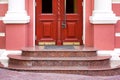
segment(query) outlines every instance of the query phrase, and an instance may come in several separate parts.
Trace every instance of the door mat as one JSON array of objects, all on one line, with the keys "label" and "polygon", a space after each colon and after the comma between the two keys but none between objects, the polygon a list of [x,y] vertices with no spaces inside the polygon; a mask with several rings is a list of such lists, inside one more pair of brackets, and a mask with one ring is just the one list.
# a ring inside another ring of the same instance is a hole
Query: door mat
[{"label": "door mat", "polygon": [[44,49],[58,49],[62,50],[67,49],[75,49],[74,46],[45,46]]}]

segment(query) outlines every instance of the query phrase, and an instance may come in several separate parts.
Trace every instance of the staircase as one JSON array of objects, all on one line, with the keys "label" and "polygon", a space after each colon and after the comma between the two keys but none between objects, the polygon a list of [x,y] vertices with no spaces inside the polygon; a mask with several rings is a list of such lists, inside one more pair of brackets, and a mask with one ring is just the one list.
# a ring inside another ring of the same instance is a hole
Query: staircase
[{"label": "staircase", "polygon": [[88,47],[78,46],[66,47],[50,46],[44,47],[46,46],[35,46],[37,47],[30,48],[26,48],[22,49],[22,55],[8,55],[9,59],[9,65],[8,67],[4,67],[7,69],[21,71],[37,72],[44,73],[57,73],[74,74],[86,75],[93,76],[106,76],[119,75],[120,73],[120,66],[111,67],[111,65],[110,60],[111,56],[97,56],[96,50],[92,48]]}]

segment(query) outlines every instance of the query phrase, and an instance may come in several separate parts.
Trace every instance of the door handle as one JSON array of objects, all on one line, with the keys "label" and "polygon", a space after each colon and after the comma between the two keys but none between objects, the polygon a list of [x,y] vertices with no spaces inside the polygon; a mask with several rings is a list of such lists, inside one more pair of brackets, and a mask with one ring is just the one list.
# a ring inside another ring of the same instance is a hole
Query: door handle
[{"label": "door handle", "polygon": [[62,27],[63,29],[66,28],[66,21],[63,21],[62,23]]}]

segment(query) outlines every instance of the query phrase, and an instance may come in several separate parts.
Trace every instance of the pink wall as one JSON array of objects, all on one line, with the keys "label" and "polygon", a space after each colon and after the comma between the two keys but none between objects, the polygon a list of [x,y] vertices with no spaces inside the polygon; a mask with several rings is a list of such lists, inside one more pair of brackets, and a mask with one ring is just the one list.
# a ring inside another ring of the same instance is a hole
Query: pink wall
[{"label": "pink wall", "polygon": [[[0,17],[3,17],[5,14],[8,8],[8,5],[6,4],[0,4]],[[5,47],[5,37],[0,37],[0,49],[4,49]],[[1,20],[0,23],[0,34],[1,32],[4,33],[5,31],[5,26]]]},{"label": "pink wall", "polygon": [[[120,3],[118,4],[119,3],[111,5],[114,7],[112,7],[114,12],[117,16],[120,16]],[[120,37],[115,37],[115,48],[120,48]],[[120,19],[115,26],[115,31],[116,33],[120,33]]]},{"label": "pink wall", "polygon": [[114,13],[118,16],[120,16],[120,3],[115,4],[114,2],[112,5],[112,9]]},{"label": "pink wall", "polygon": [[94,28],[94,47],[100,50],[113,50],[114,48],[114,36],[115,30],[115,26],[111,24],[112,25],[105,24],[107,25],[102,24],[96,25],[95,23]]},{"label": "pink wall", "polygon": [[93,44],[93,27],[89,20],[89,17],[92,15],[93,5],[94,7],[93,3],[94,5],[94,0],[86,0],[86,9],[85,7],[86,11],[86,16],[85,21],[86,19],[85,26],[86,24],[85,29],[85,46],[93,46],[94,42]]},{"label": "pink wall", "polygon": [[27,28],[27,24],[7,24],[6,26],[5,24],[6,30],[6,49],[9,50],[19,50],[27,46],[27,34],[26,30]]},{"label": "pink wall", "polygon": [[0,4],[0,16],[4,16],[6,12],[8,9],[8,5],[6,4]]},{"label": "pink wall", "polygon": [[[120,37],[115,37],[115,48],[120,48]],[[115,26],[115,29],[116,33],[120,33],[120,22],[119,20]]]},{"label": "pink wall", "polygon": [[32,46],[30,47],[34,46],[35,43],[34,38],[34,34],[35,36],[34,31],[35,31],[34,28],[35,27],[34,24],[35,20],[34,19],[34,15],[35,11],[34,13],[34,7],[35,7],[33,3],[34,0],[26,0],[26,9],[28,13],[28,14],[30,17],[30,23],[27,25],[29,26],[27,30],[28,30],[28,35],[27,33],[28,37],[28,46]]}]

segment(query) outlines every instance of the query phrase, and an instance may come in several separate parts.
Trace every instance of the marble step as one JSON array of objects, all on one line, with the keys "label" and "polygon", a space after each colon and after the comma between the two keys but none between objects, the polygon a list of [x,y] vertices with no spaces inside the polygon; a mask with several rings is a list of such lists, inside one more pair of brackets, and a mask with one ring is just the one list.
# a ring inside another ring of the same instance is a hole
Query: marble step
[{"label": "marble step", "polygon": [[19,55],[8,55],[9,59],[9,64],[17,65],[30,66],[99,66],[103,65],[104,67],[104,65],[109,66],[110,62],[110,60],[111,56],[102,56],[88,57],[27,57]]},{"label": "marble step", "polygon": [[49,66],[35,67],[29,67],[14,65],[9,65],[9,66],[4,68],[17,71],[35,72],[46,73],[57,73],[72,74],[78,74],[82,75],[97,76],[109,76],[120,75],[120,66],[112,67],[108,66],[110,67],[102,66],[88,66],[90,67],[86,66],[78,66],[80,67],[76,66],[68,66],[70,67],[62,66]]},{"label": "marble step", "polygon": [[22,56],[35,57],[90,57],[97,56],[96,50],[97,52],[97,50],[93,48],[89,47],[78,46],[74,46],[74,49],[56,49],[58,48],[54,49],[45,49],[44,46],[38,46],[34,47],[30,47],[22,49]]}]

